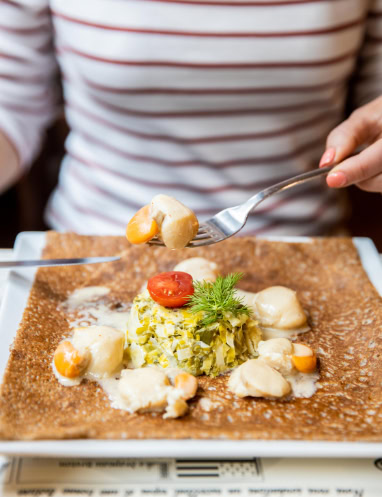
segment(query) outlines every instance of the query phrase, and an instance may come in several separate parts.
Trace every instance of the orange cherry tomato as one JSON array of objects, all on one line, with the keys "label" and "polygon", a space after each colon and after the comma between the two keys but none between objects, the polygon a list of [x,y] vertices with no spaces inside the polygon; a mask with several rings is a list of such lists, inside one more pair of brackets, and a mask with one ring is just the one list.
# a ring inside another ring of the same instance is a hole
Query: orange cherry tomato
[{"label": "orange cherry tomato", "polygon": [[55,351],[54,356],[54,363],[58,372],[63,376],[69,378],[75,378],[81,375],[84,371],[88,365],[90,358],[89,354],[82,355],[69,341],[65,341],[60,343]]},{"label": "orange cherry tomato", "polygon": [[181,389],[183,392],[183,399],[186,400],[190,399],[194,397],[198,388],[198,382],[196,378],[192,375],[185,372],[177,375],[174,380],[174,384],[175,388]]},{"label": "orange cherry tomato", "polygon": [[152,299],[161,305],[167,307],[180,307],[184,305],[188,302],[190,296],[194,293],[193,280],[191,275],[187,273],[179,271],[172,271],[161,273],[149,279],[147,287]]},{"label": "orange cherry tomato", "polygon": [[315,371],[317,363],[317,357],[314,355],[310,356],[292,356],[292,361],[297,370],[303,373],[311,373]]},{"label": "orange cherry tomato", "polygon": [[294,353],[292,356],[292,362],[297,370],[303,373],[312,373],[316,368],[317,362],[317,358],[313,350],[306,344],[297,343],[293,345],[294,349]]},{"label": "orange cherry tomato", "polygon": [[139,210],[132,218],[129,222],[127,226],[126,232],[126,236],[128,241],[133,244],[139,244],[147,242],[151,239],[159,232],[159,228],[155,220],[151,218],[150,209],[150,205],[146,205]]}]

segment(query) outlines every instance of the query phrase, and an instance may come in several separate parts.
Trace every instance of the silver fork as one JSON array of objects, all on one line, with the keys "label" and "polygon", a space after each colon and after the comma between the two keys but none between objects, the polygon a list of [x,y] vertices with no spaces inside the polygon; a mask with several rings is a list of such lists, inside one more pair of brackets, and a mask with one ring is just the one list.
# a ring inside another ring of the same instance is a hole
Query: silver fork
[{"label": "silver fork", "polygon": [[[327,174],[335,165],[331,165],[326,167],[298,175],[278,183],[261,191],[242,204],[222,210],[211,218],[200,225],[198,232],[194,239],[190,241],[187,247],[192,248],[209,245],[220,242],[238,233],[244,226],[250,213],[264,200],[277,193],[306,182],[314,178]],[[156,237],[147,242],[151,245],[164,246],[163,242]]]}]

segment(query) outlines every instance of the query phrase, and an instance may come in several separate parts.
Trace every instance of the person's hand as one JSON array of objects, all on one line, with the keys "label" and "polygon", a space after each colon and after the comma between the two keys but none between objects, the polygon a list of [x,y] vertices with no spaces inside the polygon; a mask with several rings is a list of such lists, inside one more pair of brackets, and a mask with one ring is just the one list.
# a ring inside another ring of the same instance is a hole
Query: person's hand
[{"label": "person's hand", "polygon": [[15,148],[11,142],[4,133],[0,129],[0,194],[2,193],[13,184],[14,184],[21,174],[21,170],[20,168],[18,154]]},{"label": "person's hand", "polygon": [[[361,107],[352,113],[348,119],[343,122],[332,131],[327,138],[326,149],[320,161],[320,167],[338,163],[327,177],[327,185],[336,189],[354,184],[366,191],[382,193],[382,97],[380,97]],[[359,146],[367,146],[361,152],[353,156],[349,157]]]}]

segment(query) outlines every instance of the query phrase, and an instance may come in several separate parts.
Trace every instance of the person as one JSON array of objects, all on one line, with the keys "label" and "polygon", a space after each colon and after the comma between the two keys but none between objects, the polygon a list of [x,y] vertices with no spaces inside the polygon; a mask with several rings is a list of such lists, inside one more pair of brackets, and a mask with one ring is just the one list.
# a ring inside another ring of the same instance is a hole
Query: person
[{"label": "person", "polygon": [[[317,166],[329,135],[321,165],[338,164],[326,181],[315,180],[270,198],[251,214],[245,229],[247,234],[308,235],[329,234],[338,228],[347,212],[340,194],[341,187],[352,184],[374,191],[382,191],[380,162],[381,102],[378,98],[381,86],[382,0],[81,0],[0,0],[0,188],[5,189],[30,166],[37,154],[46,129],[61,110],[56,74],[59,68],[69,132],[57,187],[47,205],[46,220],[55,229],[90,234],[120,234],[135,211],[149,202],[157,192],[175,196],[194,211],[201,221],[226,207],[238,204],[267,186]],[[351,105],[361,108],[337,127],[344,120],[351,89]],[[348,158],[362,144],[368,148]]]}]

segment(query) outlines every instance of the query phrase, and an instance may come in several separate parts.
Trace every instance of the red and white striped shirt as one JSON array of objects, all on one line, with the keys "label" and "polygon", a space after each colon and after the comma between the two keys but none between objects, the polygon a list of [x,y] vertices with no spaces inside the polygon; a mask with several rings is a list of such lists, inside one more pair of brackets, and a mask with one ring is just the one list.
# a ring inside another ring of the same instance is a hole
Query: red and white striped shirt
[{"label": "red and white striped shirt", "polygon": [[[45,129],[57,113],[57,98],[54,85],[58,63],[63,81],[66,116],[70,130],[58,185],[48,205],[47,220],[56,229],[89,233],[120,234],[135,211],[159,192],[172,195],[194,210],[200,219],[211,216],[220,209],[240,203],[264,187],[317,166],[328,132],[343,119],[350,78],[354,83],[357,106],[377,96],[382,91],[382,0],[28,0],[0,0],[0,126],[17,148],[24,169],[36,155]],[[249,220],[246,233],[289,234],[321,234],[336,224],[344,213],[336,193],[318,180],[276,196],[260,206]]]}]

